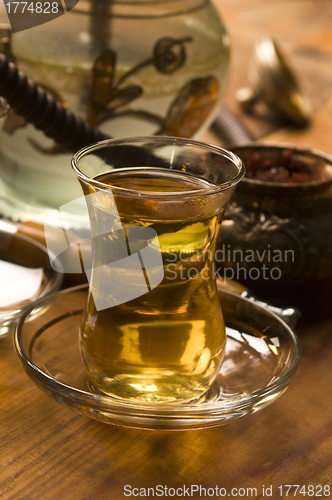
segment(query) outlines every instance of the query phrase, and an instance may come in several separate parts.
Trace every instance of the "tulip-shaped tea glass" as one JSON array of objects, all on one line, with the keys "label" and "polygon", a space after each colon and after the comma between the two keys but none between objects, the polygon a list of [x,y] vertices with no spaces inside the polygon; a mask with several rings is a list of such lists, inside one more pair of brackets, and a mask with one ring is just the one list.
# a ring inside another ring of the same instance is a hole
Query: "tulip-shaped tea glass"
[{"label": "tulip-shaped tea glass", "polygon": [[82,258],[90,286],[88,300],[82,319],[80,335],[81,352],[91,386],[96,391],[113,396],[141,402],[163,402],[192,401],[200,398],[212,384],[221,366],[225,347],[225,328],[216,289],[214,255],[220,224],[228,201],[236,185],[244,175],[244,165],[236,155],[219,147],[177,138],[148,136],[116,139],[92,145],[78,152],[73,159],[73,168],[82,186],[89,215],[92,244],[92,259],[90,263],[83,253]]}]

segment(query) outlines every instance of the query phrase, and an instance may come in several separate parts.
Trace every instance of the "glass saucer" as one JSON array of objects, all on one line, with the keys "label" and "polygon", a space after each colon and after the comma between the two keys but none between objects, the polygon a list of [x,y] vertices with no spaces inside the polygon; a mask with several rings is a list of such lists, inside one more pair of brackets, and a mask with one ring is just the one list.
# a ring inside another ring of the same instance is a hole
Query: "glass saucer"
[{"label": "glass saucer", "polygon": [[[235,294],[220,290],[219,295],[227,327],[227,345],[225,359],[220,372],[205,397],[194,403],[169,403],[165,404],[139,403],[97,394],[90,391],[84,367],[80,355],[78,334],[82,311],[87,298],[88,287],[84,285],[53,294],[49,309],[31,319],[28,314],[21,318],[15,332],[15,348],[28,375],[43,392],[60,403],[84,415],[107,423],[146,429],[195,429],[221,425],[257,411],[272,403],[287,389],[299,363],[299,345],[296,335],[282,320],[265,308]],[[39,309],[49,298],[38,302]]]},{"label": "glass saucer", "polygon": [[[59,290],[62,283],[62,274],[52,269],[47,248],[38,242],[24,235],[15,233],[17,227],[13,224],[0,221],[1,225],[0,236],[0,273],[1,277],[0,284],[0,337],[13,329],[18,319],[24,312],[32,307],[38,299]],[[40,309],[34,309],[34,314],[39,314]],[[2,226],[8,226],[8,230],[3,230]]]}]

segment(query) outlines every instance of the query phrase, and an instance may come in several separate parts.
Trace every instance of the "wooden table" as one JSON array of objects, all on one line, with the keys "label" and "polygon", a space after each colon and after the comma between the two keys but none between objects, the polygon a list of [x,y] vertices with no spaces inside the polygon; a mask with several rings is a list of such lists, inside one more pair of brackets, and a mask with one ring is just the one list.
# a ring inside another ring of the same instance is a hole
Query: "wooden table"
[{"label": "wooden table", "polygon": [[[242,498],[286,498],[286,487],[281,497],[279,485],[323,485],[332,487],[332,312],[324,316],[311,313],[310,319],[305,316],[299,326],[298,333],[302,348],[302,362],[291,386],[278,401],[261,412],[241,419],[229,425],[205,430],[183,432],[141,431],[105,425],[81,416],[49,399],[37,389],[24,373],[14,352],[11,337],[0,339],[0,496],[1,500],[106,500],[126,498],[124,487],[144,488],[160,486],[171,488],[196,485],[206,488],[225,488],[230,496],[232,488],[237,488]],[[226,102],[234,112],[239,113],[234,97],[235,90],[246,82],[246,67],[252,44],[263,34],[274,35],[290,55],[314,104],[316,115],[312,128],[298,133],[290,129],[276,130],[274,125],[252,118],[241,116],[256,138],[260,137],[295,141],[332,152],[332,69],[331,0],[216,0],[216,4],[222,13],[233,42],[233,66]],[[298,493],[297,498],[308,498],[303,496]],[[200,498],[197,492],[192,498]]]}]

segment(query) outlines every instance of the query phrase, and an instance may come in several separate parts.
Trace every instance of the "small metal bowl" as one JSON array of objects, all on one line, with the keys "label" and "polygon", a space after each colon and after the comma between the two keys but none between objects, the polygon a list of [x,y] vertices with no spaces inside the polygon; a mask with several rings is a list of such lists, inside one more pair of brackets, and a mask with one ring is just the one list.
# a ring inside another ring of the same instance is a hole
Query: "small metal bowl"
[{"label": "small metal bowl", "polygon": [[244,284],[264,300],[281,305],[298,305],[318,294],[332,285],[332,157],[320,151],[302,148],[289,144],[263,144],[251,143],[232,148],[233,152],[241,158],[247,169],[246,175],[235,191],[222,225],[217,253],[217,260],[225,277]]},{"label": "small metal bowl", "polygon": [[[60,288],[62,281],[62,274],[52,269],[48,252],[46,247],[34,240],[23,235],[12,233],[13,232],[0,231],[0,267],[2,278],[0,282],[0,336],[4,335],[14,328],[17,321],[22,314],[41,297],[44,297]],[[36,315],[42,310],[38,309],[34,311]]]}]

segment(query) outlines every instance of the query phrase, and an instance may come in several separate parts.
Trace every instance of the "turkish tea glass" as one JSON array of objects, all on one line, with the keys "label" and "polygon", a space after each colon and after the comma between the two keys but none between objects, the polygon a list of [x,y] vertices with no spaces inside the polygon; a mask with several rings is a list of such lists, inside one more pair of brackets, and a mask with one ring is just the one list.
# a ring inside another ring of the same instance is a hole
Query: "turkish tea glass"
[{"label": "turkish tea glass", "polygon": [[227,203],[236,185],[244,175],[244,167],[237,155],[218,147],[185,139],[149,136],[145,137],[129,137],[101,142],[84,148],[73,157],[72,166],[81,184],[89,216],[92,242],[92,261],[82,253],[82,259],[89,283],[89,294],[80,329],[80,346],[91,387],[98,392],[139,402],[182,402],[198,400],[208,389],[219,372],[225,349],[225,328],[217,294],[214,254],[220,226]]}]

